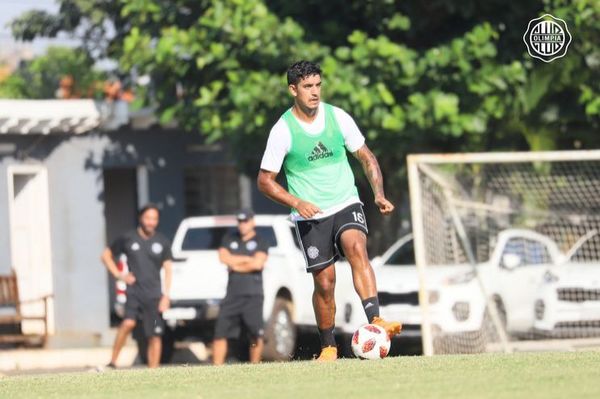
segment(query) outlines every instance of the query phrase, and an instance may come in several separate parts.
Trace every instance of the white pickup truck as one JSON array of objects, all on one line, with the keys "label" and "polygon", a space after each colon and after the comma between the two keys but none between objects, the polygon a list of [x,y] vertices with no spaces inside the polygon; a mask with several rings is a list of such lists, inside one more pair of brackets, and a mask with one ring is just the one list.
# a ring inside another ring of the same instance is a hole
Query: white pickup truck
[{"label": "white pickup truck", "polygon": [[[171,295],[171,309],[162,314],[176,339],[181,339],[192,333],[210,340],[220,301],[225,297],[228,277],[227,269],[218,259],[218,248],[224,235],[229,231],[236,229],[237,223],[234,216],[208,216],[186,218],[181,223],[173,240],[172,251],[174,256]],[[295,353],[297,330],[308,326],[312,332],[317,332],[312,302],[313,282],[311,276],[306,272],[304,258],[296,242],[296,235],[292,224],[285,215],[256,215],[255,219],[257,232],[270,243],[269,256],[263,272],[265,332],[265,345],[264,358],[272,360],[288,360]],[[336,299],[339,304],[351,303],[362,312],[360,301],[353,290],[351,276],[346,267],[338,268]],[[351,332],[343,330],[348,316],[349,308],[345,304],[337,313],[336,325],[338,333]],[[350,295],[351,299],[339,298]]]}]

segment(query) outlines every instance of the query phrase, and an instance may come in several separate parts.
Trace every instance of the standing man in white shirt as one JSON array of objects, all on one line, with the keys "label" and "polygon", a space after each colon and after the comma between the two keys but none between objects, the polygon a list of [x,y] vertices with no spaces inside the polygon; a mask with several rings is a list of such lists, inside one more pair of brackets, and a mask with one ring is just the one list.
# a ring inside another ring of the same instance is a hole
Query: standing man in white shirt
[{"label": "standing man in white shirt", "polygon": [[[341,256],[345,256],[351,265],[354,286],[362,302],[368,322],[383,326],[390,337],[400,332],[401,324],[397,322],[387,322],[380,318],[375,276],[369,261],[367,250],[367,224],[352,172],[347,159],[346,150],[360,161],[373,191],[375,204],[384,216],[394,211],[394,205],[385,198],[382,175],[377,160],[366,144],[363,136],[351,116],[341,109],[321,102],[321,69],[317,64],[307,61],[301,61],[292,65],[287,71],[288,89],[294,100],[293,106],[284,113],[271,130],[261,164],[258,180],[258,188],[269,198],[292,209],[292,218],[295,222],[296,231],[304,253],[308,272],[312,273],[314,282],[313,303],[322,349],[318,361],[330,361],[338,359],[334,335],[335,311],[335,271],[334,264]],[[285,171],[289,192],[275,181],[282,165]]]}]

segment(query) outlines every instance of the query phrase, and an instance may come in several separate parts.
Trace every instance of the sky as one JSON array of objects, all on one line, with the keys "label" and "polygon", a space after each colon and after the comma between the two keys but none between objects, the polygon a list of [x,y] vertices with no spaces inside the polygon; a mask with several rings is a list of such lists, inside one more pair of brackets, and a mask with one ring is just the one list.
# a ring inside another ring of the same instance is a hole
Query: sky
[{"label": "sky", "polygon": [[53,0],[0,0],[0,59],[7,61],[15,57],[15,54],[19,54],[28,53],[33,55],[42,54],[49,45],[68,45],[73,46],[77,44],[77,41],[66,37],[62,37],[55,39],[39,39],[29,43],[17,42],[12,37],[10,29],[7,25],[10,21],[24,12],[34,9],[40,9],[55,13],[58,9],[58,4]]}]

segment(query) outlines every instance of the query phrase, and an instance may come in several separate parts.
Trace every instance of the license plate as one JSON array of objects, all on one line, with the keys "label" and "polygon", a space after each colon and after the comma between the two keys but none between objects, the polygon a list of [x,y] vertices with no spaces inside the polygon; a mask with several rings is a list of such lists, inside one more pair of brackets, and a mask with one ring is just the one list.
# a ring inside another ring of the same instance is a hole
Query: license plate
[{"label": "license plate", "polygon": [[163,313],[163,318],[167,320],[191,320],[196,318],[197,313],[195,308],[192,307],[188,308],[171,308],[164,312]]}]

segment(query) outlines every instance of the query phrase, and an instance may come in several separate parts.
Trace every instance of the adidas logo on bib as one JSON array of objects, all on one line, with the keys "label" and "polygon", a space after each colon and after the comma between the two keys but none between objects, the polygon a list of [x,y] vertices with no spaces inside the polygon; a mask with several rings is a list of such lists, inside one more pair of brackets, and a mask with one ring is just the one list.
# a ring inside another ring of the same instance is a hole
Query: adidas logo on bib
[{"label": "adidas logo on bib", "polygon": [[329,150],[320,140],[315,146],[312,151],[308,156],[307,158],[310,162],[325,158],[332,157],[333,155],[333,151]]}]

